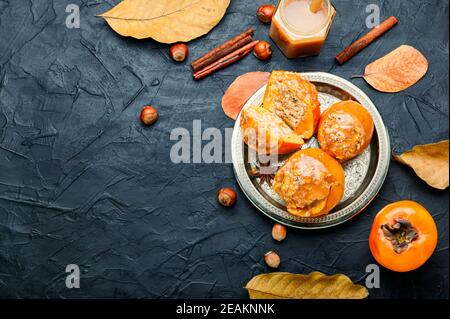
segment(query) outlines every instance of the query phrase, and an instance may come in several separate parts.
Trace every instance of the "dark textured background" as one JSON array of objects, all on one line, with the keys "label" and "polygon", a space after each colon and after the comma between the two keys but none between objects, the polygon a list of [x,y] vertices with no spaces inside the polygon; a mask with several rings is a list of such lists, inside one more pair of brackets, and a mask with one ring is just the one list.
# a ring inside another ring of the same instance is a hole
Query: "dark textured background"
[{"label": "dark textured background", "polygon": [[[270,249],[278,250],[282,258],[281,271],[304,273],[316,270],[331,274],[341,272],[360,282],[364,282],[366,264],[375,263],[369,251],[367,240],[373,217],[385,205],[393,201],[411,199],[420,202],[432,212],[438,226],[439,240],[437,250],[427,264],[415,272],[401,274],[381,270],[381,288],[370,290],[372,298],[448,298],[449,235],[448,230],[448,191],[436,191],[427,186],[409,169],[393,162],[384,186],[375,201],[358,217],[342,226],[324,231],[290,231],[284,244],[275,243],[269,234],[273,223],[254,208],[239,190],[237,204],[232,210],[219,207],[216,202],[216,190],[224,185],[237,188],[231,164],[172,164],[169,157],[171,129],[182,126],[191,130],[193,119],[201,119],[204,127],[232,127],[234,123],[223,115],[220,105],[221,96],[236,76],[249,71],[278,69],[329,72],[345,78],[361,73],[366,65],[404,43],[415,46],[427,57],[430,65],[428,73],[418,84],[398,94],[377,93],[361,79],[353,80],[377,105],[389,130],[394,151],[403,151],[416,144],[433,142],[448,138],[448,1],[428,0],[391,1],[371,0],[364,1],[334,0],[338,13],[321,56],[289,61],[276,49],[272,60],[263,63],[251,56],[201,82],[193,82],[188,64],[175,64],[169,59],[166,46],[150,41],[136,41],[118,36],[96,15],[112,7],[118,0],[0,0],[0,297],[56,297],[235,298],[248,296],[242,286],[254,275],[268,271],[261,256]],[[191,59],[199,56],[212,47],[251,26],[256,27],[256,38],[267,39],[268,27],[257,22],[255,11],[264,1],[234,1],[222,21],[210,34],[190,43]],[[364,32],[365,8],[368,3],[380,4],[382,19],[394,14],[400,21],[399,25],[344,66],[336,65],[333,56]],[[150,103],[157,107],[161,116],[157,124],[149,128],[142,127],[138,119],[141,106]],[[65,289],[65,266],[72,263],[78,264],[82,269],[81,289]],[[65,28],[65,7],[70,3],[81,4],[81,30]]]}]

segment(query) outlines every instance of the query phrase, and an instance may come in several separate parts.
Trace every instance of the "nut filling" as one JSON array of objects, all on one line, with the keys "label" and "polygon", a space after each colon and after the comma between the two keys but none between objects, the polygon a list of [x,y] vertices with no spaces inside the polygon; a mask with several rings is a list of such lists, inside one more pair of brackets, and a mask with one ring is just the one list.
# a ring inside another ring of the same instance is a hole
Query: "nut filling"
[{"label": "nut filling", "polygon": [[280,92],[281,98],[278,100],[274,101],[276,114],[284,120],[291,128],[295,128],[300,122],[304,116],[307,105],[298,97],[296,92],[290,87],[285,85],[283,82],[278,81],[274,83],[274,88]]},{"label": "nut filling", "polygon": [[396,219],[394,225],[385,224],[381,225],[381,229],[384,235],[392,244],[395,252],[399,254],[406,250],[411,243],[418,238],[418,233],[417,231],[408,220],[402,219]]}]

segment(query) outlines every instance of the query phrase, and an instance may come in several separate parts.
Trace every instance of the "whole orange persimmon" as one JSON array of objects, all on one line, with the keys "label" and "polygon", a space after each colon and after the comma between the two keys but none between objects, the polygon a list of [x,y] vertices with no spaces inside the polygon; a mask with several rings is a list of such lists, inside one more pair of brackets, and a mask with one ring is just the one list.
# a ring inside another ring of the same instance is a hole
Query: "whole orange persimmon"
[{"label": "whole orange persimmon", "polygon": [[437,245],[438,235],[436,225],[432,216],[425,208],[416,202],[406,200],[393,203],[383,208],[377,215],[374,220],[369,239],[369,246],[373,256],[379,264],[391,270],[399,272],[405,272],[415,270],[424,264],[432,255]]}]

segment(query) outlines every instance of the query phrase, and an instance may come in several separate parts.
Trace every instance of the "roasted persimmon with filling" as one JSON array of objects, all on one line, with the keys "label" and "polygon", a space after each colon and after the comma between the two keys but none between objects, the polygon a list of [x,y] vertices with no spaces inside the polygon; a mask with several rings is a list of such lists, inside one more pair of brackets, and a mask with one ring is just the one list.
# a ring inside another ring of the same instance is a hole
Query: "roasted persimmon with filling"
[{"label": "roasted persimmon with filling", "polygon": [[318,92],[315,86],[307,80],[303,79],[299,73],[283,71],[273,71],[270,76],[263,101],[263,107],[273,112],[287,123],[290,128],[305,139],[309,139],[315,134],[320,117],[320,105],[318,97]]},{"label": "roasted persimmon with filling", "polygon": [[413,201],[406,200],[397,202],[386,206],[376,216],[373,223],[369,239],[369,246],[373,256],[379,264],[391,270],[399,272],[405,272],[417,269],[425,263],[432,255],[437,245],[438,235],[436,225],[432,216],[424,207]]},{"label": "roasted persimmon with filling", "polygon": [[288,212],[294,215],[302,217],[314,217],[323,215],[328,213],[341,201],[344,191],[344,172],[340,163],[320,149],[305,149],[297,152],[288,159],[278,171],[273,182],[273,189],[285,200]]},{"label": "roasted persimmon with filling", "polygon": [[262,107],[257,105],[244,109],[241,114],[240,123],[244,141],[250,148],[255,150],[259,153],[271,154],[272,155],[290,153],[300,148],[304,143],[302,137],[294,133],[292,129],[280,118],[273,113]]},{"label": "roasted persimmon with filling", "polygon": [[372,118],[369,112],[360,104],[354,101],[343,101],[333,105],[322,114],[319,125],[318,132],[318,140],[320,145],[323,150],[335,158],[342,162],[352,159],[363,152],[369,145],[373,136],[374,126]]}]

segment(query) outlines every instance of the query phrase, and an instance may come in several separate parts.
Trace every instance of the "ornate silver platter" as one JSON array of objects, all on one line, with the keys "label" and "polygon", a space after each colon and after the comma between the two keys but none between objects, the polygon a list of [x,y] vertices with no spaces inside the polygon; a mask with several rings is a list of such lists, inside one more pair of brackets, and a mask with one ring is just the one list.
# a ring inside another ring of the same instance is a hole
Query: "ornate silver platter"
[{"label": "ornate silver platter", "polygon": [[[362,211],[378,193],[385,179],[389,167],[390,157],[390,144],[388,132],[377,109],[370,99],[361,90],[351,83],[337,76],[326,73],[302,73],[303,77],[315,84],[319,92],[319,97],[322,112],[334,103],[344,100],[355,100],[368,109],[374,119],[375,132],[370,146],[358,157],[344,164],[345,176],[345,191],[344,196],[339,205],[327,215],[314,218],[303,218],[292,215],[287,212],[284,202],[272,189],[268,183],[261,182],[259,178],[248,173],[258,164],[245,145],[240,127],[240,116],[237,118],[232,137],[232,158],[235,175],[240,186],[247,197],[260,211],[272,219],[285,225],[303,229],[317,229],[330,227],[338,225],[352,218]],[[265,90],[264,86],[248,100],[244,107],[261,103]],[[302,148],[319,147],[317,140],[313,136]],[[289,156],[279,159],[278,166]]]}]

